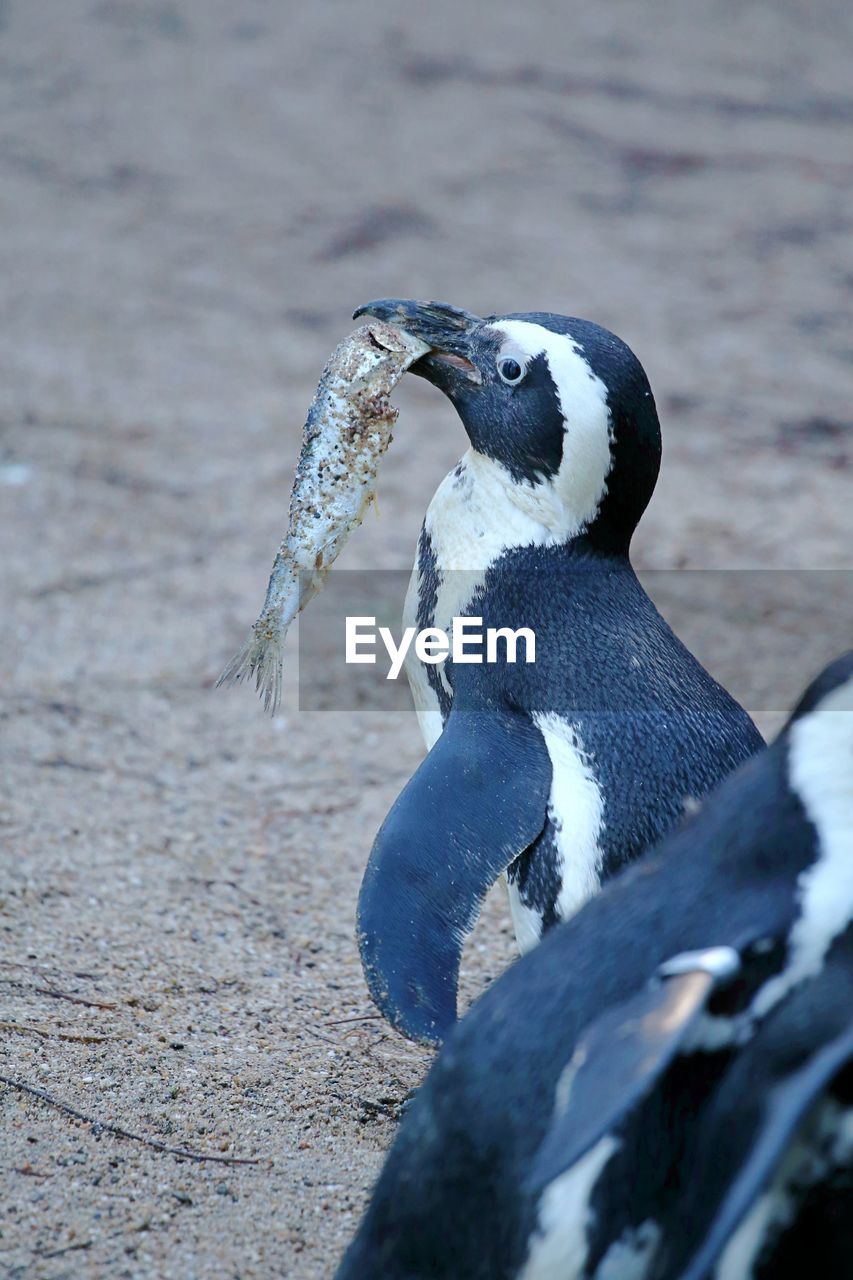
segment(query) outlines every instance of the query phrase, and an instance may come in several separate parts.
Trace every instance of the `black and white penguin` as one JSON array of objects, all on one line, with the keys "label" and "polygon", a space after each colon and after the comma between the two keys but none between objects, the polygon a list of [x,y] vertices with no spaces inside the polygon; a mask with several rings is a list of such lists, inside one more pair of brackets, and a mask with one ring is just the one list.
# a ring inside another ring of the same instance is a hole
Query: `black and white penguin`
[{"label": "black and white penguin", "polygon": [[452,1031],[406,1116],[337,1280],[451,1280],[790,1280],[801,1275],[805,1241],[817,1274],[832,1280],[853,1275],[853,748],[853,651],[812,684],[779,738],[728,778],[688,821],[501,976]]},{"label": "black and white penguin", "polygon": [[491,884],[506,873],[516,937],[523,952],[535,945],[549,926],[572,915],[610,877],[671,829],[687,807],[764,744],[748,716],[681,644],[640,586],[628,559],[632,534],[653,493],[661,459],[660,429],[652,392],[639,361],[618,337],[589,322],[539,312],[482,319],[444,304],[384,300],[358,310],[398,325],[434,348],[412,368],[447,394],[462,420],[471,447],[436,492],[426,515],[406,604],[406,625],[450,631],[454,617],[482,618],[482,627],[533,630],[536,662],[428,665],[414,659],[406,669],[429,754],[396,802],[375,841],[360,893],[358,931],[367,983],[379,1008],[406,1036],[439,1042],[454,1023],[461,948]]}]

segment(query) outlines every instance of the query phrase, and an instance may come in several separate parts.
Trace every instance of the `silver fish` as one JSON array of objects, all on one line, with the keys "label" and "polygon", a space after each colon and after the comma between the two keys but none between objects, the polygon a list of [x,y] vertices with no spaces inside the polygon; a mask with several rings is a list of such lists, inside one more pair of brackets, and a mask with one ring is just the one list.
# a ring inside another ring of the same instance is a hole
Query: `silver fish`
[{"label": "silver fish", "polygon": [[266,709],[274,714],[280,702],[284,640],[291,622],[318,590],[353,529],[358,527],[375,495],[378,466],[389,444],[398,413],[389,400],[390,393],[411,364],[430,350],[428,344],[385,322],[372,319],[339,344],[325,366],[305,422],[301,451],[291,491],[288,529],[275,558],[262,611],[247,640],[219,677],[217,686],[253,678]]}]

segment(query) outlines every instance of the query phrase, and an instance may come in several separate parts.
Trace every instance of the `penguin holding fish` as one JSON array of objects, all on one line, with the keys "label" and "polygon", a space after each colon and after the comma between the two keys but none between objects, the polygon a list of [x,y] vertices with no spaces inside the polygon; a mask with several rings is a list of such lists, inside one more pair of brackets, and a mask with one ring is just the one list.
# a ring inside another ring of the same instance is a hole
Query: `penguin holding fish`
[{"label": "penguin holding fish", "polygon": [[367,983],[378,1008],[406,1035],[425,1042],[440,1042],[454,1022],[461,948],[491,884],[505,874],[519,948],[529,951],[556,922],[567,919],[607,880],[677,823],[683,812],[763,743],[750,719],[677,639],[642,589],[629,562],[630,539],[654,489],[660,462],[660,429],[651,389],[639,361],[618,337],[589,322],[540,312],[481,318],[446,304],[385,299],[358,309],[365,321],[330,356],[308,414],[291,496],[289,527],[273,566],[263,612],[220,682],[253,678],[269,709],[279,704],[284,637],[291,621],[316,591],[375,494],[376,472],[397,415],[388,396],[407,368],[436,385],[456,407],[471,447],[436,492],[426,515],[405,608],[406,626],[450,632],[455,618],[479,618],[486,633],[534,633],[535,663],[511,662],[508,648],[481,665],[455,656],[441,667],[407,655],[407,671],[428,752],[375,838],[357,909],[359,942]]},{"label": "penguin holding fish", "polygon": [[437,490],[426,513],[405,608],[405,625],[451,631],[454,617],[480,618],[484,628],[534,631],[536,663],[452,661],[440,666],[407,657],[407,672],[428,754],[395,803],[376,838],[363,879],[358,906],[358,937],[367,984],[380,1011],[405,1035],[428,1044],[442,1041],[455,1022],[460,954],[488,889],[505,875],[520,950],[535,946],[550,927],[572,916],[608,880],[674,827],[690,807],[764,744],[748,715],[679,641],[643,590],[629,562],[630,540],[655,488],[661,457],[660,429],[654,399],[642,365],[620,338],[588,321],[539,312],[481,317],[447,304],[393,299],[371,302],[354,313],[395,327],[430,348],[409,367],[444,393],[458,411],[470,448]]},{"label": "penguin holding fish", "polygon": [[727,778],[690,819],[501,976],[451,1032],[401,1124],[359,1230],[338,1272],[338,1280],[369,1276],[398,1280],[786,1280],[812,1273],[830,1280],[848,1280],[853,1264],[853,650],[835,661],[809,686],[777,739]]}]

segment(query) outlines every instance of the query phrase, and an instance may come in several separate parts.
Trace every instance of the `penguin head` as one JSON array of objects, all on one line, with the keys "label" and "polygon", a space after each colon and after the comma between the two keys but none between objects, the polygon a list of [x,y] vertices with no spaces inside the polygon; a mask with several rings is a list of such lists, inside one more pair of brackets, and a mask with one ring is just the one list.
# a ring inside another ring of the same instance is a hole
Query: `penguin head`
[{"label": "penguin head", "polygon": [[503,470],[509,493],[562,542],[582,536],[606,551],[627,551],[631,535],[651,497],[659,471],[661,452],[660,430],[655,404],[644,370],[629,348],[611,332],[585,320],[538,312],[480,317],[446,304],[392,299],[365,304],[354,315],[368,314],[395,324],[428,343],[433,349],[410,369],[428,380],[452,400],[475,452]]}]

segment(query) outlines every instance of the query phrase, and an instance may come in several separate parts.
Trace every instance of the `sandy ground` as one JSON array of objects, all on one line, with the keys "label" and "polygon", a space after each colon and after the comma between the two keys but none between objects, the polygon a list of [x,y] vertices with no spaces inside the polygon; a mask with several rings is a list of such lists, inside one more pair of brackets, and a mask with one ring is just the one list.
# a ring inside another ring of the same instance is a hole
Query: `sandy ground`
[{"label": "sandy ground", "polygon": [[[551,307],[614,327],[643,358],[659,402],[667,451],[661,485],[636,542],[636,561],[650,569],[751,570],[651,578],[678,627],[772,729],[798,685],[851,634],[849,576],[817,572],[850,568],[853,441],[851,307],[853,9],[842,2],[743,4],[730,0],[572,4],[276,4],[269,0],[8,0],[0,5],[0,314],[4,336],[0,388],[2,883],[0,887],[0,1071],[98,1120],[198,1153],[259,1160],[253,1165],[191,1162],[96,1129],[13,1087],[0,1088],[0,1274],[11,1277],[322,1277],[331,1274],[393,1133],[401,1102],[428,1060],[374,1017],[362,980],[352,932],[357,887],[373,834],[422,753],[413,717],[407,712],[299,712],[292,677],[284,713],[270,722],[247,690],[213,693],[212,682],[257,613],[279,535],[303,416],[322,365],[357,303],[382,295],[441,297],[480,311]],[[344,553],[349,568],[407,567],[427,497],[464,447],[453,413],[432,389],[411,380],[400,389],[401,422],[381,480],[381,507]],[[464,990],[470,998],[513,954],[503,902],[493,897],[469,951]]]}]

